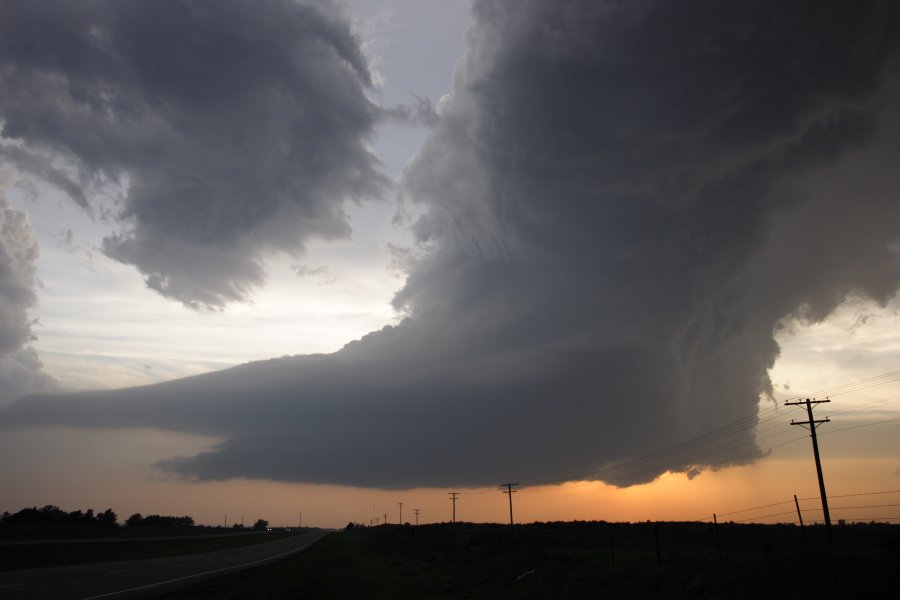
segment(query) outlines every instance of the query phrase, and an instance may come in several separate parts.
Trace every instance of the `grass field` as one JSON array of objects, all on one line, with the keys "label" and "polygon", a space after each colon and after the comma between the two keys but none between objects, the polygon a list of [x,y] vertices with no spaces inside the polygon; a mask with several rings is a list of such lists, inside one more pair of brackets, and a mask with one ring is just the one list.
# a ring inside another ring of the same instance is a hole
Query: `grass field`
[{"label": "grass field", "polygon": [[821,528],[807,528],[810,545],[805,546],[797,526],[719,525],[720,556],[713,527],[705,524],[669,523],[654,524],[556,523],[518,526],[512,536],[507,526],[481,525],[385,526],[336,532],[303,553],[274,564],[241,572],[183,589],[164,597],[169,599],[290,598],[726,598],[896,598],[900,585],[900,526],[860,525],[835,528],[835,546],[828,548]]},{"label": "grass field", "polygon": [[[153,530],[143,532],[141,537],[108,538],[103,540],[52,541],[24,544],[0,544],[0,570],[12,570],[150,558],[210,552],[271,541],[290,534],[276,531],[255,533],[228,534],[227,530],[216,534],[214,530],[195,535],[194,530],[180,530],[178,536],[163,533],[159,539],[141,539],[148,537],[155,538]],[[181,536],[196,536],[187,538]]]}]

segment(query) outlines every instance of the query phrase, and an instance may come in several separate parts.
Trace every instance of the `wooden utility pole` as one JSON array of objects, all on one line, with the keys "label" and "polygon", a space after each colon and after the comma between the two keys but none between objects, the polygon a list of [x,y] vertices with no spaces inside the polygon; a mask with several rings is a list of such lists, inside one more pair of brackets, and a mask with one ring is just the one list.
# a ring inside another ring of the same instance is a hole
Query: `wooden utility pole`
[{"label": "wooden utility pole", "polygon": [[416,508],[412,510],[414,510],[415,518],[415,523],[417,527],[419,524],[419,515],[422,509]]},{"label": "wooden utility pole", "polygon": [[796,506],[802,537],[805,546],[808,543],[806,538],[803,520],[801,510],[800,512],[799,502],[796,494],[794,494],[795,506]]},{"label": "wooden utility pole", "polygon": [[387,520],[388,514],[386,513],[384,513],[384,522],[385,526],[387,524]]},{"label": "wooden utility pole", "polygon": [[403,502],[398,502],[399,510],[399,524],[401,525],[403,524],[402,519],[402,512]]},{"label": "wooden utility pole", "polygon": [[658,528],[658,522],[654,522],[653,527],[654,542],[655,546],[657,567],[661,565],[661,557],[659,541]]},{"label": "wooden utility pole", "polygon": [[718,555],[721,560],[722,554],[721,547],[718,528],[717,516],[714,512],[713,516],[714,520],[714,527],[717,549]]},{"label": "wooden utility pole", "polygon": [[813,405],[830,402],[830,399],[820,400],[811,399],[807,398],[805,401],[785,402],[785,406],[805,405],[808,415],[808,421],[791,421],[791,425],[798,425],[808,428],[811,436],[816,467],[826,530],[827,539],[829,544],[833,543],[832,537],[830,516],[817,441],[816,430],[818,426],[824,423],[830,422],[830,418],[815,420],[813,413]]},{"label": "wooden utility pole", "polygon": [[515,493],[517,490],[512,489],[513,486],[518,486],[518,483],[505,483],[500,485],[501,488],[505,487],[507,488],[503,493],[508,495],[509,499],[509,503],[510,521],[511,533],[513,530],[514,525],[513,516],[512,497],[512,493]]},{"label": "wooden utility pole", "polygon": [[453,510],[452,511],[452,523],[456,523],[455,522],[456,511],[455,510],[456,500],[459,494],[459,492],[450,492],[448,493],[452,501]]}]

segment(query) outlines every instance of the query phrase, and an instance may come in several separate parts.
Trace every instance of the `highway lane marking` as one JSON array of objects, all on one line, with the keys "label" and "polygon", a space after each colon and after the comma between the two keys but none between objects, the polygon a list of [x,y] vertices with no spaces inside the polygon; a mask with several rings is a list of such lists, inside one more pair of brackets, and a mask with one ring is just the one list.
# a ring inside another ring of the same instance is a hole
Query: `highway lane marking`
[{"label": "highway lane marking", "polygon": [[0,589],[10,588],[14,587],[18,587],[26,585],[26,583],[15,583],[17,584],[12,584],[0,585]]},{"label": "highway lane marking", "polygon": [[272,556],[247,563],[212,570],[150,584],[87,597],[81,600],[98,600],[132,592],[145,590],[169,584],[226,571],[242,568],[269,561],[273,561],[286,556],[302,551],[312,544],[325,537],[325,535],[321,535],[300,547]]}]

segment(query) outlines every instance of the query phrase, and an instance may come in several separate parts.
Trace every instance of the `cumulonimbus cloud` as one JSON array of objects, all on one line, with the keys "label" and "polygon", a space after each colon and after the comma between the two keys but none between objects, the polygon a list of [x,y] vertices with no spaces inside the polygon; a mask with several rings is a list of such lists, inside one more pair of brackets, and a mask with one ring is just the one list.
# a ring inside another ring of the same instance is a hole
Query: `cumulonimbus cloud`
[{"label": "cumulonimbus cloud", "polygon": [[0,193],[0,406],[25,394],[56,389],[56,381],[42,370],[42,365],[35,350],[27,345],[33,340],[32,323],[27,312],[37,301],[35,290],[37,285],[35,264],[39,254],[39,247],[26,213],[12,208]]},{"label": "cumulonimbus cloud", "polygon": [[410,318],[349,344],[338,353],[263,361],[204,376],[129,390],[27,398],[3,412],[6,426],[153,427],[212,434],[225,440],[211,452],[165,460],[161,467],[200,480],[245,477],[385,487],[494,484],[507,477],[543,482],[583,473],[621,485],[650,480],[666,470],[695,473],[705,466],[750,460],[759,453],[752,428],[742,429],[712,455],[661,454],[640,469],[600,470],[701,434],[754,413],[770,386],[768,372],[779,352],[772,332],[787,315],[823,318],[852,291],[884,302],[900,283],[897,142],[900,124],[897,49],[900,15],[892,2],[633,2],[484,0],[476,2],[466,55],[455,73],[453,95],[405,177],[404,194],[423,214],[413,226],[420,251],[395,302]]},{"label": "cumulonimbus cloud", "polygon": [[288,0],[156,3],[137,0],[88,0],[72,3],[31,0],[4,2],[0,8],[0,125],[0,158],[59,187],[88,210],[102,182],[122,184],[126,194],[116,216],[121,230],[104,241],[106,255],[137,268],[153,290],[194,307],[219,308],[231,301],[245,300],[265,280],[265,257],[274,252],[299,253],[309,239],[348,237],[351,228],[342,208],[346,202],[378,197],[386,186],[378,159],[367,146],[382,112],[365,96],[372,86],[369,69],[347,19],[335,3]]}]

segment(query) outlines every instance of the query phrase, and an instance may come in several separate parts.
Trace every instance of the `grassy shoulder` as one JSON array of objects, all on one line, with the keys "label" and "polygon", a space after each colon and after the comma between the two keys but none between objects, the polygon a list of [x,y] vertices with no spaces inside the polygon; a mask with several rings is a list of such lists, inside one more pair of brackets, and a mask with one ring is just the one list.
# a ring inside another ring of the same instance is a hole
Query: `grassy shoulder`
[{"label": "grassy shoulder", "polygon": [[52,541],[23,544],[0,544],[0,570],[4,571],[35,568],[78,565],[92,563],[153,558],[210,552],[273,541],[292,534],[278,531],[253,533],[223,534],[210,533],[195,535],[182,530],[179,536],[169,535],[152,536],[153,531],[146,531],[137,537],[121,537],[112,539]]},{"label": "grassy shoulder", "polygon": [[[558,523],[518,526],[513,535],[503,526],[457,524],[413,527],[385,526],[332,533],[306,552],[272,564],[191,586],[165,596],[170,599],[287,598],[570,598],[800,598],[893,597],[900,583],[900,526],[847,528],[832,549],[817,539],[803,546],[798,528],[786,526],[720,526],[721,557],[712,527],[701,524],[652,524]],[[821,532],[809,531],[814,539]]]}]

